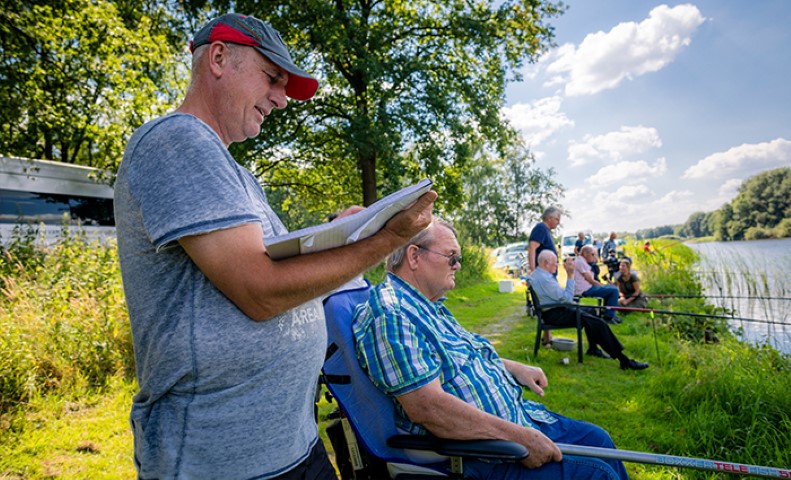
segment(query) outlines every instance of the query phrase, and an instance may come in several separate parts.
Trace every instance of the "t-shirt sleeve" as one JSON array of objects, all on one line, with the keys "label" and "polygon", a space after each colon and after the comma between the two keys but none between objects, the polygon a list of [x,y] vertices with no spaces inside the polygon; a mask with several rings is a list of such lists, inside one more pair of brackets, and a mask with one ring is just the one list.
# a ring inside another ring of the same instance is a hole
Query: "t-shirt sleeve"
[{"label": "t-shirt sleeve", "polygon": [[540,244],[544,244],[545,236],[542,228],[540,228],[540,225],[538,225],[532,229],[529,237],[529,241],[534,241]]},{"label": "t-shirt sleeve", "polygon": [[405,394],[424,386],[438,377],[441,367],[439,359],[430,343],[423,333],[408,319],[406,314],[396,304],[384,309],[367,309],[366,314],[370,316],[365,321],[365,327],[357,338],[358,356],[362,365],[375,385],[386,394],[396,396]]},{"label": "t-shirt sleeve", "polygon": [[132,195],[139,204],[145,227],[153,244],[159,249],[184,236],[198,234],[253,222],[260,221],[251,204],[245,183],[233,159],[214,132],[197,119],[185,116],[177,116],[165,120],[150,131],[138,144],[133,154],[129,172]]}]

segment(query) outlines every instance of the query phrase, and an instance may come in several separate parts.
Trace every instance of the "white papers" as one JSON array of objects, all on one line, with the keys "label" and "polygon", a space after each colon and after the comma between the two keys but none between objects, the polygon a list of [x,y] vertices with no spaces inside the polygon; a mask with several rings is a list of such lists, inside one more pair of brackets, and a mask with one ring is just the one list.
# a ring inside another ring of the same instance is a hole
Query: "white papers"
[{"label": "white papers", "polygon": [[352,243],[368,237],[379,231],[388,220],[418,199],[421,195],[429,190],[433,182],[427,178],[420,182],[393,193],[381,199],[363,210],[352,215],[323,224],[291,232],[285,235],[264,239],[267,251],[271,258],[276,260],[302,254],[321,251]]}]

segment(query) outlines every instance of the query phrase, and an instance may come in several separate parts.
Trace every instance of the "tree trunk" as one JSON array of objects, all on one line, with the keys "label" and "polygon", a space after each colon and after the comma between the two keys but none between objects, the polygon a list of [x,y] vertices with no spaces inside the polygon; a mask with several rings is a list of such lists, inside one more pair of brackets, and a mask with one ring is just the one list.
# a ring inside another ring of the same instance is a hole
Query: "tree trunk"
[{"label": "tree trunk", "polygon": [[363,205],[367,207],[372,204],[377,200],[376,167],[376,157],[374,153],[360,155],[360,164],[362,179]]}]

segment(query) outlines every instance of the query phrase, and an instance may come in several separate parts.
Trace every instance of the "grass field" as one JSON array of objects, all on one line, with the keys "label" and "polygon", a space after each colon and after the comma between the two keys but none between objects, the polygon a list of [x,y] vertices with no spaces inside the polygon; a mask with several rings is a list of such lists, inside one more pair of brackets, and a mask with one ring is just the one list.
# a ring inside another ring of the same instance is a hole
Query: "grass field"
[{"label": "grass field", "polygon": [[[628,355],[652,364],[648,371],[621,371],[616,361],[586,357],[583,364],[576,363],[574,353],[542,349],[536,359],[532,357],[536,321],[524,314],[525,287],[519,283],[514,293],[500,293],[495,279],[449,292],[448,306],[466,328],[491,337],[501,356],[542,367],[551,381],[542,402],[556,412],[604,426],[621,448],[779,467],[791,465],[791,360],[773,350],[746,346],[721,333],[719,343],[703,343],[694,333],[700,326],[665,317],[632,314],[612,328],[626,347]],[[129,349],[128,331],[115,255],[72,244],[48,258],[34,258],[39,264],[30,273],[6,257],[1,276],[3,293],[0,308],[0,379],[0,479],[42,479],[47,478],[106,479],[135,478],[128,414],[135,387]],[[626,464],[634,479],[675,479],[726,478],[723,474]],[[663,288],[688,289],[685,279],[672,277],[673,268],[661,264]],[[336,407],[322,399],[320,406],[320,428],[327,426],[326,415]],[[574,338],[574,330],[561,330],[554,335]]]}]

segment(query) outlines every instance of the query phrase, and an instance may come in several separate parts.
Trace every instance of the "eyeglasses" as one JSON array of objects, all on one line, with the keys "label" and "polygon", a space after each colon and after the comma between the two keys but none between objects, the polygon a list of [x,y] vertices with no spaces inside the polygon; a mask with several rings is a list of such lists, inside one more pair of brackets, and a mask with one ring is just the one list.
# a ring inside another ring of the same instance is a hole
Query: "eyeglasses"
[{"label": "eyeglasses", "polygon": [[415,245],[420,249],[422,249],[427,251],[444,257],[449,259],[448,263],[451,268],[457,264],[461,264],[462,260],[462,256],[458,254],[448,254],[448,255],[437,252],[420,245]]}]

